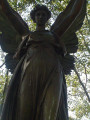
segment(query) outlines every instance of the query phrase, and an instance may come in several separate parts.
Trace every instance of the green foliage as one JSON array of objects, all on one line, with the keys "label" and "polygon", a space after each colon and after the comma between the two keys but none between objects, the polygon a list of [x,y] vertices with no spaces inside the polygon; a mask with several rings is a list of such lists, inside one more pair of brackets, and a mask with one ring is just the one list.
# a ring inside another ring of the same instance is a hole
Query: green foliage
[{"label": "green foliage", "polygon": [[1,75],[0,78],[0,104],[2,104],[3,92],[3,88],[5,84],[5,79],[3,75]]}]

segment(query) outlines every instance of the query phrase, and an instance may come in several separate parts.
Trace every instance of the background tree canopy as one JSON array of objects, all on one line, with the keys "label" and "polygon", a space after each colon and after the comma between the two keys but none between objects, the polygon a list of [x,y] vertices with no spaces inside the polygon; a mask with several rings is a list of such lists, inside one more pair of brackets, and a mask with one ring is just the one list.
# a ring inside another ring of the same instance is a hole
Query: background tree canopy
[{"label": "background tree canopy", "polygon": [[[71,75],[67,75],[66,78],[68,89],[68,104],[69,114],[70,120],[89,120],[90,118],[90,109],[89,104],[90,100],[89,96],[90,84],[90,40],[89,42],[90,37],[89,32],[90,34],[90,19],[89,15],[90,11],[90,1],[88,0],[87,1],[87,11],[84,22],[82,27],[77,33],[77,34],[79,41],[78,49],[77,53],[73,54],[75,58],[76,62],[75,63],[75,67],[74,71],[72,71]],[[66,7],[70,0],[8,0],[9,3],[12,7],[14,9],[20,14],[27,23],[29,27],[30,30],[35,30],[35,25],[31,19],[30,16],[30,12],[35,5],[35,4],[39,3],[40,4],[46,4],[51,11],[52,13],[52,17],[47,24],[47,29],[50,28],[51,25],[54,21],[59,13],[63,11]],[[6,93],[11,75],[7,69],[5,67],[3,63],[4,63],[4,58],[6,53],[3,53],[1,49],[0,52],[0,91],[0,112],[1,114],[2,107]],[[8,31],[11,33],[9,34],[13,34],[12,31]],[[1,35],[3,33],[1,32],[0,32]]]}]

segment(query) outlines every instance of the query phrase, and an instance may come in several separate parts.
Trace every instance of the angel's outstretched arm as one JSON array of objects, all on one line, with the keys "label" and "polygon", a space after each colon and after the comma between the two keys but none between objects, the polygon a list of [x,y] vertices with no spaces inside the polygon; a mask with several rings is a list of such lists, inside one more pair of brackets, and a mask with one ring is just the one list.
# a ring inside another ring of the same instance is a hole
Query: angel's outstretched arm
[{"label": "angel's outstretched arm", "polygon": [[[83,5],[84,4],[86,0],[72,0],[72,2],[75,1],[74,4],[71,9],[70,13],[68,13],[68,15],[64,18],[65,19],[61,21],[63,22],[60,23],[60,26],[59,24],[55,31],[58,35],[59,33],[59,36],[62,36],[68,29],[72,24],[76,18],[77,18],[79,14],[82,9]],[[59,19],[59,16],[58,17]],[[60,17],[61,17],[61,16],[60,15]]]},{"label": "angel's outstretched arm", "polygon": [[8,0],[0,0],[0,8],[4,13],[10,21],[14,27],[17,31],[17,33],[18,31],[21,36],[26,35],[29,31],[29,29],[26,23],[25,22],[17,12],[12,9],[7,1]]}]

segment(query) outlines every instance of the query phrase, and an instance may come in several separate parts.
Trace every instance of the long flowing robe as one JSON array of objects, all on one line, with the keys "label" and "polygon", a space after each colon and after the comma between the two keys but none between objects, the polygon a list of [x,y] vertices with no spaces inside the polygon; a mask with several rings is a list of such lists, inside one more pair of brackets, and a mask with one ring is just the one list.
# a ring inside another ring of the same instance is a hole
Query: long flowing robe
[{"label": "long flowing robe", "polygon": [[29,35],[29,38],[25,45],[27,46],[27,50],[25,54],[20,61],[15,71],[11,81],[5,102],[2,116],[1,120],[68,120],[67,106],[66,85],[63,73],[63,70],[60,62],[59,55],[57,52],[60,46],[56,39],[56,38],[52,33],[48,31],[44,31],[40,32],[36,31]]}]

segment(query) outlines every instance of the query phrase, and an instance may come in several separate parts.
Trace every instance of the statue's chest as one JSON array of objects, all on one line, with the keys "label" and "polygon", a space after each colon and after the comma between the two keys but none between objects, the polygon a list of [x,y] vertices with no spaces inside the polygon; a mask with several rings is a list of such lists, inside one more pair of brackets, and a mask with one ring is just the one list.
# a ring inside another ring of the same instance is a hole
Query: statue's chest
[{"label": "statue's chest", "polygon": [[34,32],[30,34],[29,41],[43,41],[46,42],[44,41],[49,42],[55,42],[55,38],[53,34],[50,32]]}]

